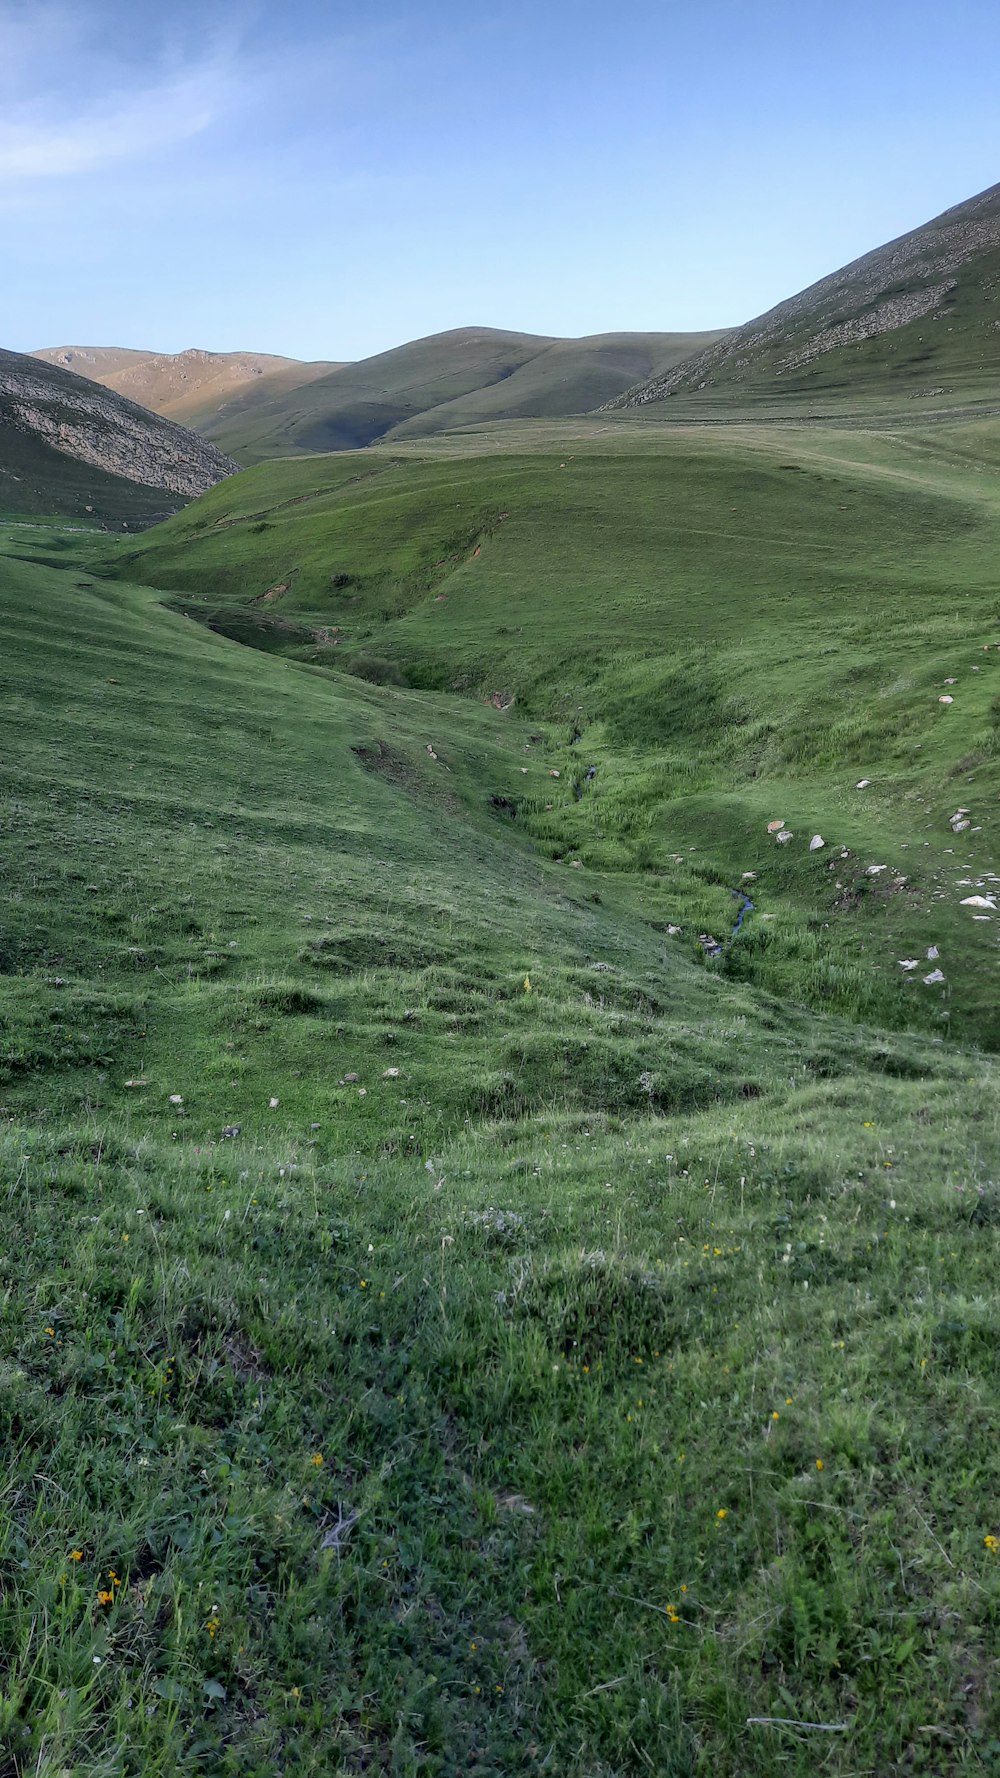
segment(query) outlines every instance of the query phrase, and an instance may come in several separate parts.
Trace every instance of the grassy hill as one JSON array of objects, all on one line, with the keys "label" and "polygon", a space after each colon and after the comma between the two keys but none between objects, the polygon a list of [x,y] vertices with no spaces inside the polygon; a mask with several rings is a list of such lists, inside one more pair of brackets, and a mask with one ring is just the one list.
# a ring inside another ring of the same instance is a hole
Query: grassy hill
[{"label": "grassy hill", "polygon": [[[995,605],[996,453],[994,435],[971,428],[893,438],[865,434],[673,433],[609,450],[601,434],[561,456],[452,455],[402,460],[387,452],[255,469],[160,528],[130,554],[126,571],[163,587],[220,631],[337,672],[509,704],[534,722],[559,724],[561,781],[518,796],[510,815],[552,854],[628,875],[637,871],[661,920],[683,926],[690,942],[721,924],[730,888],[750,869],[778,895],[782,911],[740,951],[742,969],[773,990],[832,995],[856,1015],[952,1026],[992,1044],[1000,1035],[980,958],[996,941],[958,905],[957,878],[992,870],[993,814],[979,779],[992,770],[1000,611]],[[944,939],[956,963],[945,987],[921,993],[897,961]],[[972,805],[977,836],[955,847],[948,818],[963,801]],[[780,816],[795,830],[795,843],[776,848],[765,828]],[[684,887],[674,881],[674,854],[685,854]],[[828,841],[823,853],[807,851],[816,831]]]},{"label": "grassy hill", "polygon": [[998,403],[1000,386],[1000,185],[995,186],[823,279],[661,375],[657,375],[612,401],[614,406],[639,408],[671,398],[671,408],[704,414],[779,401],[784,408],[808,405],[830,413],[838,403],[861,409],[890,397],[898,405],[918,401],[930,412],[970,401]]},{"label": "grassy hill", "polygon": [[133,349],[89,347],[60,347],[37,350],[32,356],[94,381],[151,410],[199,431],[220,416],[229,401],[252,392],[255,397],[279,395],[339,369],[339,364],[327,362],[305,363],[290,358],[260,353],[220,353],[194,349],[174,354],[159,354]]},{"label": "grassy hill", "polygon": [[160,517],[235,470],[236,465],[203,438],[59,367],[42,363],[30,356],[0,351],[0,513],[50,513],[128,524]]},{"label": "grassy hill", "polygon": [[[1000,1600],[994,1303],[1000,1222],[995,910],[996,844],[998,436],[988,425],[885,433],[654,428],[622,420],[608,427],[522,426],[504,452],[454,440],[263,466],[218,488],[140,542],[0,531],[0,773],[6,861],[0,919],[4,1301],[0,1374],[3,1746],[11,1771],[153,1778],[184,1772],[678,1776],[989,1770],[1000,1738],[991,1664]],[[737,933],[736,889],[754,900]]]},{"label": "grassy hill", "polygon": [[263,386],[229,404],[223,415],[203,428],[221,447],[245,464],[292,454],[363,448],[378,439],[419,436],[508,417],[558,416],[587,411],[645,373],[662,370],[714,335],[614,334],[569,341],[476,327],[433,335],[348,366],[305,387],[270,397]]}]

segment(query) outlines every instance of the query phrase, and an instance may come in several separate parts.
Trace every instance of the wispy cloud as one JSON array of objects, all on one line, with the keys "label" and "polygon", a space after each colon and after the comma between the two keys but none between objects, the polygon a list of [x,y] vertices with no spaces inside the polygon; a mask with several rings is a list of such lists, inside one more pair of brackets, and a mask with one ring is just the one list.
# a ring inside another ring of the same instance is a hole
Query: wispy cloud
[{"label": "wispy cloud", "polygon": [[232,51],[215,47],[191,57],[178,52],[144,57],[141,69],[109,51],[108,43],[85,36],[78,16],[57,5],[14,7],[0,0],[0,182],[7,186],[88,174],[113,165],[144,160],[203,133],[228,111],[240,93],[238,62]]}]

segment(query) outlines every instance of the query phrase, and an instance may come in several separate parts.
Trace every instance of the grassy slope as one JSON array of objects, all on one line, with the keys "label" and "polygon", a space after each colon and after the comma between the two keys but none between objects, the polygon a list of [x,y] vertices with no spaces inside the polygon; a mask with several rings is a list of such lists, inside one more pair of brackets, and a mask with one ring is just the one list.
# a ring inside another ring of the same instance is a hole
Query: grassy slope
[{"label": "grassy slope", "polygon": [[[997,506],[995,433],[970,428],[893,437],[861,433],[635,433],[631,450],[616,431],[559,455],[402,458],[370,454],[264,468],[223,487],[141,543],[125,570],[153,578],[227,633],[326,667],[507,702],[541,725],[550,744],[543,769],[531,766],[510,806],[515,823],[564,865],[576,859],[619,882],[649,919],[683,927],[682,946],[725,929],[730,892],[752,870],[764,915],[726,965],[763,985],[894,1024],[914,1022],[994,1044],[1000,1039],[992,980],[997,924],[960,905],[964,895],[989,893],[998,865],[994,801],[1000,625],[995,589]],[[898,964],[938,946],[946,960],[946,982],[930,987]],[[787,819],[796,839],[779,849],[765,832],[771,819]],[[971,825],[955,835],[948,820],[964,803]]]},{"label": "grassy slope", "polygon": [[[0,1636],[7,1661],[0,1730],[12,1774],[374,1773],[740,1774],[990,1770],[1000,1739],[990,1667],[1000,1603],[993,1386],[1000,1143],[994,1059],[933,1035],[865,1027],[738,979],[762,920],[792,921],[813,892],[807,855],[761,851],[759,912],[720,970],[663,934],[658,898],[729,900],[700,863],[626,864],[679,777],[678,822],[694,822],[702,774],[716,814],[696,840],[709,867],[757,794],[749,770],[731,782],[726,701],[684,741],[653,640],[711,684],[728,631],[709,596],[745,623],[722,574],[736,540],[717,506],[739,476],[762,519],[738,554],[757,609],[776,599],[778,644],[749,622],[758,678],[790,686],[807,655],[790,601],[804,580],[816,627],[864,655],[873,601],[847,598],[860,569],[827,482],[854,498],[851,530],[887,540],[868,573],[942,644],[925,578],[947,551],[965,634],[994,598],[983,567],[993,521],[982,437],[915,454],[916,492],[876,438],[866,467],[823,460],[859,440],[814,440],[816,485],[787,494],[782,552],[768,451],[622,459],[657,522],[649,536],[609,454],[562,472],[545,460],[417,464],[329,463],[280,466],[229,486],[228,515],[294,499],[295,531],[226,524],[218,494],[164,530],[144,561],[237,604],[239,575],[271,573],[249,550],[281,543],[318,578],[321,547],[352,576],[352,648],[377,627],[399,664],[426,674],[427,552],[447,545],[452,676],[482,690],[510,625],[523,626],[521,702],[505,713],[450,692],[374,686],[212,635],[135,584],[93,578],[94,545],[9,532],[0,591],[3,822],[4,1219],[0,1411],[6,1452]],[[572,871],[545,858],[542,818],[594,824],[604,794],[622,855]],[[918,768],[876,729],[886,775],[858,818],[884,835]],[[582,700],[600,775],[578,803],[567,719]],[[822,758],[783,761],[784,788],[830,795]],[[846,1724],[828,1737],[745,1725],[748,1715]],[[575,590],[594,549],[601,569],[581,646]],[[607,488],[618,512],[620,576],[609,580]],[[609,595],[628,649],[601,659]],[[927,777],[941,787],[955,743],[942,727]],[[534,606],[515,609],[533,523]],[[471,555],[495,497],[512,513]],[[847,913],[856,930],[884,923],[878,902]],[[804,695],[780,742],[809,723]],[[862,671],[865,713],[882,706]],[[975,1005],[960,972],[953,1004]]]},{"label": "grassy slope", "polygon": [[263,387],[228,404],[218,421],[198,420],[206,434],[243,462],[316,451],[355,449],[380,438],[403,439],[510,416],[564,415],[588,411],[642,376],[665,370],[716,334],[608,334],[574,341],[479,328],[434,335],[342,369],[338,374],[276,398]]},{"label": "grassy slope", "polygon": [[244,462],[296,453],[361,448],[411,417],[469,392],[504,379],[551,342],[546,337],[472,327],[434,335],[344,367],[332,378],[322,378],[304,388],[262,403],[254,396],[228,406],[226,416],[205,430],[212,440]]},{"label": "grassy slope", "polygon": [[500,383],[472,391],[395,427],[388,439],[417,438],[457,428],[516,417],[547,417],[589,413],[630,383],[665,371],[718,334],[658,334],[618,333],[554,342]]}]

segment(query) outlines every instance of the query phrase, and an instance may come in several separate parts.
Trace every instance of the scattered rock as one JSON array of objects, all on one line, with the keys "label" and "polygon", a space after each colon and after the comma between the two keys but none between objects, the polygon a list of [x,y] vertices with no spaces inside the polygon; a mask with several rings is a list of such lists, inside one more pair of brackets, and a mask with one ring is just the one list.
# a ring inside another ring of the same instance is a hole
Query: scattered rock
[{"label": "scattered rock", "polygon": [[383,1071],[382,1079],[395,1079],[400,1076],[400,1067],[389,1067]]},{"label": "scattered rock", "polygon": [[927,949],[926,956],[927,960],[932,961],[936,961],[939,957],[939,951],[937,946],[933,945]]},{"label": "scattered rock", "polygon": [[825,846],[825,842],[821,835],[815,834],[810,841],[809,847],[810,853],[823,848]]},{"label": "scattered rock", "polygon": [[940,969],[936,969],[923,977],[924,985],[935,985],[944,981],[945,978],[943,973]]},{"label": "scattered rock", "polygon": [[778,844],[787,844],[794,836],[790,830],[784,829],[776,834],[776,840]]},{"label": "scattered rock", "polygon": [[872,782],[872,780],[868,778],[864,778],[856,783],[856,788],[860,790],[868,787]]},{"label": "scattered rock", "polygon": [[994,899],[978,895],[974,895],[962,899],[959,905],[985,909],[991,911],[996,911],[996,903]]},{"label": "scattered rock", "polygon": [[269,1109],[277,1109],[280,1102],[277,1097],[272,1096],[269,1100]]},{"label": "scattered rock", "polygon": [[866,875],[871,876],[876,876],[884,872],[888,867],[883,864],[875,864],[866,868]]},{"label": "scattered rock", "polygon": [[741,881],[749,881],[756,880],[757,874],[755,871],[745,871],[742,875]]},{"label": "scattered rock", "polygon": [[767,833],[778,833],[784,826],[784,819],[772,821],[767,824]]},{"label": "scattered rock", "polygon": [[675,936],[679,935],[683,930],[680,926],[668,923],[667,930],[668,935]]},{"label": "scattered rock", "polygon": [[954,685],[958,680],[954,677],[947,677],[943,682],[946,686]]},{"label": "scattered rock", "polygon": [[939,704],[946,705],[951,705],[954,701],[953,696],[947,695],[940,696],[938,700]]},{"label": "scattered rock", "polygon": [[912,971],[919,967],[919,959],[906,959],[904,960],[899,960],[899,966],[905,971]]},{"label": "scattered rock", "polygon": [[340,1084],[350,1084],[357,1083],[360,1075],[356,1072],[347,1072],[342,1078]]},{"label": "scattered rock", "polygon": [[169,1101],[172,1105],[179,1106],[183,1105],[183,1097],[178,1094],[171,1094],[169,1097]]},{"label": "scattered rock", "polygon": [[227,1126],[222,1130],[221,1137],[222,1140],[235,1140],[241,1133],[241,1126],[237,1124]]}]

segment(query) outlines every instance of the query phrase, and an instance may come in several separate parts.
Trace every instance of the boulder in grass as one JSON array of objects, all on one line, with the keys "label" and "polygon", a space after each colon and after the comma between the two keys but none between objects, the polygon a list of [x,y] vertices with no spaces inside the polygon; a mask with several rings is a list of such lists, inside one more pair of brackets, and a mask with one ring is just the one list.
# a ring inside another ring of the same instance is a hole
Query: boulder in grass
[{"label": "boulder in grass", "polygon": [[815,834],[810,841],[809,847],[810,853],[824,848],[825,844],[823,837],[819,834]]}]

